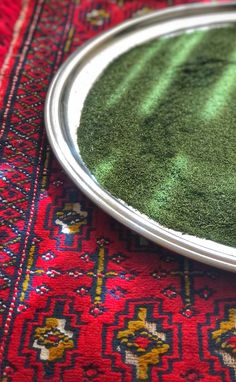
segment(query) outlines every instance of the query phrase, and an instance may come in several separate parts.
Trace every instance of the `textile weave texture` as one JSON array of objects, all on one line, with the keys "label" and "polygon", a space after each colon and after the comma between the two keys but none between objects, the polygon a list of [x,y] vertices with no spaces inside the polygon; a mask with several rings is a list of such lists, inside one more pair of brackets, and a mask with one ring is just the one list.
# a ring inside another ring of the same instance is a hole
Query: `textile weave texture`
[{"label": "textile weave texture", "polygon": [[236,294],[235,275],[206,266],[165,250],[147,241],[116,222],[94,205],[72,184],[55,159],[48,144],[43,121],[44,102],[49,83],[62,62],[79,46],[97,34],[129,18],[181,2],[162,1],[82,0],[18,0],[13,2],[3,1],[0,5],[1,47],[0,51],[1,111],[0,138],[0,313],[1,324],[0,367],[0,381],[5,382],[45,382],[232,382],[236,380]]}]

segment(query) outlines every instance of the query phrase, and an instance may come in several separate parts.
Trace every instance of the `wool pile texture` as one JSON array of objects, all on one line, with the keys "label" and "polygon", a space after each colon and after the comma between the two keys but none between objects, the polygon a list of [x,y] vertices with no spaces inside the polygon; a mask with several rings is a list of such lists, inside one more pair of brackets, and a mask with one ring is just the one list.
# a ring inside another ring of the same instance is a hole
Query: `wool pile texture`
[{"label": "wool pile texture", "polygon": [[88,200],[70,181],[55,159],[47,141],[43,117],[44,101],[50,81],[62,63],[75,49],[96,35],[127,19],[158,9],[182,3],[181,1],[63,0],[17,0],[13,2],[0,1],[0,78],[1,84],[0,167],[0,382],[112,382],[232,382],[236,380],[236,294],[235,275],[192,261],[154,245],[116,222]]}]

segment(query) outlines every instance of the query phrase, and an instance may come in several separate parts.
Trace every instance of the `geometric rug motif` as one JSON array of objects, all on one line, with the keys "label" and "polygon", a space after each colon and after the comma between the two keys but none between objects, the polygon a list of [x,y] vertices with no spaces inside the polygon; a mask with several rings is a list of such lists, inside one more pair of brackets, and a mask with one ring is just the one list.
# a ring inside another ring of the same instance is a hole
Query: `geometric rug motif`
[{"label": "geometric rug motif", "polygon": [[[236,302],[234,298],[233,300],[220,300],[215,302],[214,312],[206,314],[207,318],[205,323],[199,325],[200,353],[201,358],[209,363],[210,374],[214,375],[218,375],[224,380],[236,381]],[[217,365],[216,359],[219,360],[222,367],[220,369]],[[208,349],[209,354],[207,354],[206,349]]]},{"label": "geometric rug motif", "polygon": [[[151,0],[15,0],[9,8],[8,0],[1,0],[0,5],[7,4],[8,11],[18,2],[22,9],[12,41],[14,48],[3,79],[4,86],[1,115],[0,180],[0,342],[0,378],[1,382],[71,382],[235,382],[235,317],[236,313],[235,276],[187,259],[151,243],[119,224],[96,207],[73,185],[56,161],[48,145],[43,120],[43,110],[47,89],[54,74],[68,55],[90,38],[124,20],[183,1]],[[8,22],[0,24],[0,46],[4,39],[4,27],[8,30]]]},{"label": "geometric rug motif", "polygon": [[34,320],[26,320],[24,324],[22,335],[22,340],[19,349],[19,355],[25,357],[24,366],[33,368],[34,372],[34,379],[39,380],[49,380],[53,377],[59,381],[62,377],[64,368],[68,369],[74,367],[76,358],[79,353],[77,344],[79,333],[79,327],[84,324],[80,320],[80,313],[73,311],[73,298],[55,296],[52,298],[48,298],[46,307],[39,309],[35,314]]},{"label": "geometric rug motif", "polygon": [[133,382],[148,381],[162,381],[162,374],[169,375],[173,369],[173,362],[177,361],[181,359],[181,325],[173,322],[173,315],[169,312],[163,312],[162,301],[157,299],[152,299],[149,303],[147,300],[143,300],[127,300],[125,308],[123,311],[115,315],[115,321],[110,325],[104,325],[103,333],[104,343],[104,356],[112,359],[112,366],[115,372],[119,370],[122,375],[122,382],[129,381],[131,374]]}]

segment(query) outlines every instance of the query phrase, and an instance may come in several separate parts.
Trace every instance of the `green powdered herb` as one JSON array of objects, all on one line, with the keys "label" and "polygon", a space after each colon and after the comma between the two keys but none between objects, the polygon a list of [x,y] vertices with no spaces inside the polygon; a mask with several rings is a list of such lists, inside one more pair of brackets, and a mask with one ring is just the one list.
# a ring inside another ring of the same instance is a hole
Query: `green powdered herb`
[{"label": "green powdered herb", "polygon": [[236,26],[229,26],[217,29],[199,31],[153,41],[136,48],[116,59],[105,71],[92,88],[86,100],[78,133],[78,139],[82,157],[85,162],[100,184],[118,198],[167,227],[186,233],[213,240],[227,245],[236,246],[236,47]]}]

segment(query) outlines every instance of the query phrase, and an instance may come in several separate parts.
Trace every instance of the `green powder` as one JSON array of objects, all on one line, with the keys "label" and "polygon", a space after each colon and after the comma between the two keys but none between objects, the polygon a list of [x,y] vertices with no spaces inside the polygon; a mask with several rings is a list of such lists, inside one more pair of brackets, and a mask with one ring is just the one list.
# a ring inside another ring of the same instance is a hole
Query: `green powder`
[{"label": "green powder", "polygon": [[92,88],[86,100],[78,133],[78,140],[83,160],[102,186],[115,196],[165,226],[192,235],[213,240],[226,245],[236,246],[236,26],[231,26],[217,29],[198,31],[173,37],[156,40],[135,48],[115,60],[105,71]]}]

